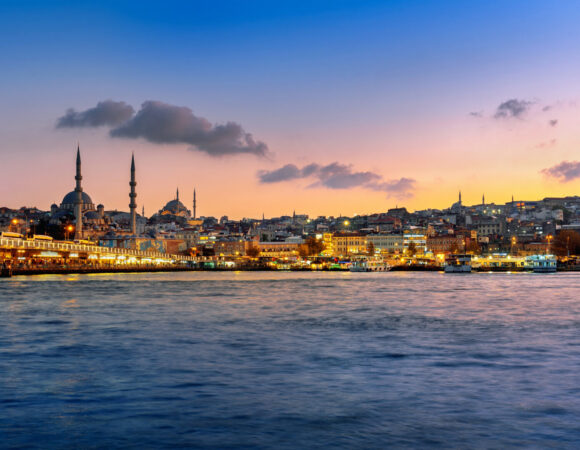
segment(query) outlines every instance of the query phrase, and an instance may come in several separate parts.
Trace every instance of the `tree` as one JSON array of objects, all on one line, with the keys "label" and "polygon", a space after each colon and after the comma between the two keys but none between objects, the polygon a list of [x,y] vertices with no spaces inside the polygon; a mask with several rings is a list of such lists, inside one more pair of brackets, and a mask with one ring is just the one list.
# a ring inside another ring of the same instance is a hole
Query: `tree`
[{"label": "tree", "polygon": [[564,230],[559,232],[553,240],[551,250],[555,255],[561,256],[576,255],[580,255],[580,233],[572,230]]},{"label": "tree", "polygon": [[259,247],[252,245],[247,249],[246,253],[248,257],[254,258],[258,257],[260,255],[260,251]]},{"label": "tree", "polygon": [[367,247],[367,254],[370,256],[374,256],[375,252],[375,246],[373,242],[371,241],[372,242],[368,242]]},{"label": "tree", "polygon": [[308,237],[305,242],[305,244],[307,248],[307,256],[311,256],[320,254],[324,249],[324,244],[322,241],[318,240],[314,237]]},{"label": "tree", "polygon": [[414,242],[410,242],[412,243],[409,243],[407,250],[409,256],[414,256],[417,252],[417,247],[415,243]]}]

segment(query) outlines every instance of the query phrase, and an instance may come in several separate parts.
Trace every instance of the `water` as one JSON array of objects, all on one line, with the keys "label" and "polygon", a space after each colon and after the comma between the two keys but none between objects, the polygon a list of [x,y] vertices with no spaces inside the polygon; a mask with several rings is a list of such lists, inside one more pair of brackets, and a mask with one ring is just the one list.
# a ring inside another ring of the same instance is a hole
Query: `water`
[{"label": "water", "polygon": [[447,275],[436,273],[263,273],[247,272],[46,276],[0,279],[0,448],[164,448],[180,446],[203,448],[314,448],[454,447],[501,448],[512,446],[574,448],[580,447],[580,274],[493,274]]}]

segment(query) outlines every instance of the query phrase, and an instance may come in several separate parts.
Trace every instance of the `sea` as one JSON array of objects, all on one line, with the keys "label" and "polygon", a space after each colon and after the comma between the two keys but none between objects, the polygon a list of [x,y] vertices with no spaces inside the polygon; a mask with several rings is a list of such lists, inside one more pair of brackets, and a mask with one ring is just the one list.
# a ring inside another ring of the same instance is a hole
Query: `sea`
[{"label": "sea", "polygon": [[0,280],[0,448],[84,449],[117,448],[285,449],[484,448],[580,448],[580,273],[490,273],[456,274],[409,272],[368,273],[328,272],[184,272],[178,273],[21,276]]}]

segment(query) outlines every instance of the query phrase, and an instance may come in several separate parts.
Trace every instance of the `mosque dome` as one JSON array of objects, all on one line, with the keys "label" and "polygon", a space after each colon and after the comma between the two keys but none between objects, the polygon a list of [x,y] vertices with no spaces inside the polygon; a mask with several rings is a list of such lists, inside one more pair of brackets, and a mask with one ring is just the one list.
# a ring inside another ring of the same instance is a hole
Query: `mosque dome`
[{"label": "mosque dome", "polygon": [[169,210],[178,210],[185,209],[185,207],[182,202],[181,202],[178,200],[171,200],[165,205],[164,209]]},{"label": "mosque dome", "polygon": [[176,198],[170,201],[160,210],[160,215],[166,215],[168,214],[185,217],[190,217],[190,211],[186,207],[179,199],[179,193]]},{"label": "mosque dome", "polygon": [[[76,199],[76,195],[77,195],[75,191],[72,191],[65,195],[61,203],[60,208],[63,209],[69,209],[74,210]],[[82,191],[82,199],[83,203],[82,210],[84,211],[91,210],[95,210],[94,204],[92,200],[89,195]]]}]

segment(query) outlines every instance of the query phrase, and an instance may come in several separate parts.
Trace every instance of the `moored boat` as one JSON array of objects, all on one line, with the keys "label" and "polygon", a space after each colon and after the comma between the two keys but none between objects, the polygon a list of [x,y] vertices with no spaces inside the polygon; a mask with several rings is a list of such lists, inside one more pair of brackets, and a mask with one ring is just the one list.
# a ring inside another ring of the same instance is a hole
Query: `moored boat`
[{"label": "moored boat", "polygon": [[349,269],[352,272],[382,272],[389,271],[392,267],[387,263],[378,259],[372,259],[368,260],[355,260],[350,264]]},{"label": "moored boat", "polygon": [[552,273],[557,271],[557,260],[555,256],[551,255],[530,255],[532,256],[527,256],[525,262],[526,268],[533,270],[533,272],[538,273]]},{"label": "moored boat", "polygon": [[471,255],[464,255],[450,255],[446,258],[445,263],[444,269],[445,273],[470,273],[472,269],[471,262]]}]

